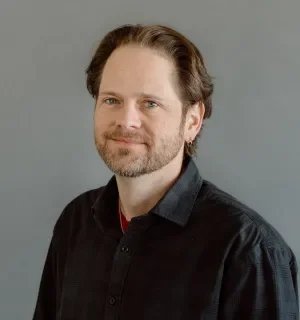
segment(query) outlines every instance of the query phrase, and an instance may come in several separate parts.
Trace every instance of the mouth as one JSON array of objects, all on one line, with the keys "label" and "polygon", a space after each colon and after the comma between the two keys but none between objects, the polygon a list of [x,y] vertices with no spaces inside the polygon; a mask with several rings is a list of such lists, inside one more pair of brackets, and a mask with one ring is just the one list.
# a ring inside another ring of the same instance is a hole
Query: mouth
[{"label": "mouth", "polygon": [[125,145],[135,145],[142,144],[142,143],[127,139],[121,138],[117,139],[110,139],[113,141],[118,144]]}]

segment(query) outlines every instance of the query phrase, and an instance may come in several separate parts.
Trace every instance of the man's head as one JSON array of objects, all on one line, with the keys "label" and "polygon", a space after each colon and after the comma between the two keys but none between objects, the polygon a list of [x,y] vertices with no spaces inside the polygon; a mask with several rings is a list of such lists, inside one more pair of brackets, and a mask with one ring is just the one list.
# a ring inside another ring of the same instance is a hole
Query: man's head
[{"label": "man's head", "polygon": [[[118,28],[107,34],[100,44],[87,70],[87,88],[96,101],[94,118],[95,126],[95,141],[99,154],[111,170],[122,176],[135,177],[155,171],[166,165],[180,154],[195,156],[197,142],[202,126],[202,120],[211,116],[211,97],[213,90],[213,85],[211,79],[206,70],[201,54],[193,44],[181,34],[167,27],[155,25],[145,26],[139,25],[133,26],[128,25]],[[121,143],[115,140],[129,138],[133,143]]]}]

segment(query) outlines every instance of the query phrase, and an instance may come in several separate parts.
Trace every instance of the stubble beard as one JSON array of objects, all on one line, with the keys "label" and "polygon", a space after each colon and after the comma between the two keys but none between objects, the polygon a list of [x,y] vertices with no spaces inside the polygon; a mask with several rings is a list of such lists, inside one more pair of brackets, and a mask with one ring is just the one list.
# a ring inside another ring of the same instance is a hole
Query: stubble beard
[{"label": "stubble beard", "polygon": [[148,174],[149,174],[162,168],[172,161],[178,154],[184,142],[183,139],[183,129],[180,125],[180,129],[176,136],[169,136],[159,141],[159,145],[155,150],[153,145],[148,143],[136,147],[136,149],[142,149],[140,150],[135,150],[135,147],[131,147],[121,146],[112,151],[108,144],[112,142],[102,136],[99,140],[94,132],[94,136],[96,148],[100,156],[111,171],[117,175],[124,177],[129,177],[133,178]]}]

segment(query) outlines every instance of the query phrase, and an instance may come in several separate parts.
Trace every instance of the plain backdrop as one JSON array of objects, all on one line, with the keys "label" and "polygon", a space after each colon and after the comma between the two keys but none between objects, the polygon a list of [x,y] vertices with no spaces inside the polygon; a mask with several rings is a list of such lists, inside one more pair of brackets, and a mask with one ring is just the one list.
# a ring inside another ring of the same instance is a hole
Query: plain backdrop
[{"label": "plain backdrop", "polygon": [[0,239],[0,318],[7,320],[31,319],[35,305],[41,274],[54,224],[66,204],[82,192],[106,184],[112,173],[107,169],[95,150],[93,136],[93,112],[94,102],[87,92],[85,85],[85,70],[100,39],[113,28],[126,23],[159,23],[173,27],[187,36],[197,45],[204,57],[209,71],[215,78],[214,110],[212,118],[206,123],[202,139],[199,143],[199,156],[195,159],[201,175],[257,211],[277,228],[300,259],[299,207],[300,189],[300,103],[300,0],[184,0],[153,0],[149,1],[129,0],[50,0],[0,0],[0,202],[1,206]]}]

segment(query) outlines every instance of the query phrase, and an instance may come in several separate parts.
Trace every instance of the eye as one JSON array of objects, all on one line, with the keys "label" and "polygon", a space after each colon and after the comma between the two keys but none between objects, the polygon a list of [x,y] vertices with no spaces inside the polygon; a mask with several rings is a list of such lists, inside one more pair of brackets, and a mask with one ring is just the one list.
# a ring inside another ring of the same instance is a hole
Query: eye
[{"label": "eye", "polygon": [[106,98],[108,99],[104,99],[103,102],[109,105],[117,104],[117,100],[114,98]]},{"label": "eye", "polygon": [[149,101],[145,101],[144,103],[147,108],[152,109],[158,107],[158,104],[156,102],[148,100]]}]

